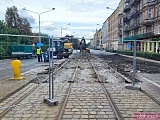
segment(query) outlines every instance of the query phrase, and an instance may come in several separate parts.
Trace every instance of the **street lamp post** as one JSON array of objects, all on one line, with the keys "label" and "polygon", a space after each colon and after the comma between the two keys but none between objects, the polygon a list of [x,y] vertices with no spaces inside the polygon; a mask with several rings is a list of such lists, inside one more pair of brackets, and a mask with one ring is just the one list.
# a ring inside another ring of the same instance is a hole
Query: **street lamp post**
[{"label": "street lamp post", "polygon": [[[102,37],[103,37],[100,33],[99,38],[99,46],[101,50],[102,48]],[[97,25],[97,26],[101,26],[102,29],[102,25],[98,24]]]},{"label": "street lamp post", "polygon": [[34,11],[28,10],[25,8],[23,10],[35,13],[38,15],[39,19],[39,43],[41,43],[41,39],[40,35],[41,37],[40,24],[40,15],[50,11],[55,10],[55,8],[53,8],[50,10],[45,11],[40,13],[38,13]]},{"label": "street lamp post", "polygon": [[[63,26],[61,26],[61,36],[62,38],[62,34]],[[70,25],[70,23],[69,23],[65,26]]]},{"label": "street lamp post", "polygon": [[[135,90],[139,89],[138,90],[142,89],[139,87],[135,87],[135,83],[136,69],[136,41],[134,38],[134,46],[133,59],[133,69],[132,78],[133,76],[132,81],[133,85],[131,86],[125,86],[125,88],[132,89],[132,90],[137,89]],[[123,48],[123,25],[124,23],[122,18],[122,20],[122,50]],[[107,7],[105,8],[109,9],[111,8]],[[113,10],[112,8],[111,10]]]}]

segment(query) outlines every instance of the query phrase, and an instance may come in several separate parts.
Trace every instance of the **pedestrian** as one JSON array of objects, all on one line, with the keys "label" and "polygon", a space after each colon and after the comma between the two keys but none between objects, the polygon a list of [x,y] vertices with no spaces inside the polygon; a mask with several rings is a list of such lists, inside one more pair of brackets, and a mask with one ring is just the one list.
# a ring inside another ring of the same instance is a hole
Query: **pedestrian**
[{"label": "pedestrian", "polygon": [[41,52],[40,61],[43,62],[42,58],[43,54],[41,47],[40,50],[40,54]]},{"label": "pedestrian", "polygon": [[39,47],[36,52],[38,58],[38,62],[41,62],[42,60],[42,51],[40,47]]}]

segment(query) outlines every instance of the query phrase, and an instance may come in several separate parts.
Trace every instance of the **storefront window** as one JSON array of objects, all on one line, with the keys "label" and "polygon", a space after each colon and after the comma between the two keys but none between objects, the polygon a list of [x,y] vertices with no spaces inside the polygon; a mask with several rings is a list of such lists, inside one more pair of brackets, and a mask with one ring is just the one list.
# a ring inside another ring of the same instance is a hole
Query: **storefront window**
[{"label": "storefront window", "polygon": [[149,43],[150,47],[149,45],[150,49],[149,51],[152,51],[152,42]]}]

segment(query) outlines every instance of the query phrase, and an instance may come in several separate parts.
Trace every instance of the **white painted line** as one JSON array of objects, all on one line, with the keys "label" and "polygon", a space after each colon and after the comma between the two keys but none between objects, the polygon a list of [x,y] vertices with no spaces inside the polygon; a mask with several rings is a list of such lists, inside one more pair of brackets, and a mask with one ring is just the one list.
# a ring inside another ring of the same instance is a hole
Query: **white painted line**
[{"label": "white painted line", "polygon": [[142,79],[156,86],[160,88],[160,85],[144,77]]}]

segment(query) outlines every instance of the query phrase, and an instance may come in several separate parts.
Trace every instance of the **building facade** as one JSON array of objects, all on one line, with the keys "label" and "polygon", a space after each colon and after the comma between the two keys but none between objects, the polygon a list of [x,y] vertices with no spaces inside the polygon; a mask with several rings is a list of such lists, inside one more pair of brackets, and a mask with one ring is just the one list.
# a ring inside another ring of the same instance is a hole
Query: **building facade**
[{"label": "building facade", "polygon": [[[104,44],[105,42],[105,45],[106,49],[110,49],[114,50],[121,49],[133,50],[133,41],[136,40],[136,47],[138,51],[151,52],[157,52],[158,49],[160,49],[160,0],[121,0],[118,7],[116,9],[106,20],[103,24],[102,29],[102,35],[99,30],[96,32],[94,36],[97,41],[97,45],[100,46]],[[101,39],[102,37],[102,41],[101,43]]]},{"label": "building facade", "polygon": [[123,14],[124,0],[122,0],[119,4],[119,5],[112,14],[108,17],[106,21],[107,21],[107,34],[108,34],[107,38],[106,49],[111,49],[113,50],[122,49],[122,40],[123,36],[122,34],[123,30],[122,26],[123,22],[122,19],[123,21]]},{"label": "building facade", "polygon": [[105,49],[106,49],[107,45],[108,35],[108,20],[107,20],[103,23],[102,28],[102,48]]},{"label": "building facade", "polygon": [[102,28],[97,31],[96,29],[96,33],[94,35],[95,46],[93,47],[96,49],[101,49],[102,47]]},{"label": "building facade", "polygon": [[153,52],[157,52],[158,49],[160,45],[160,27],[159,29],[160,23],[160,0],[127,0],[125,5],[124,12],[125,16],[123,20],[124,20],[124,33],[125,37],[124,40],[126,44],[127,48],[127,49],[132,50],[133,48],[133,41],[135,38],[137,42],[136,47],[137,45],[137,50],[142,51]]}]

